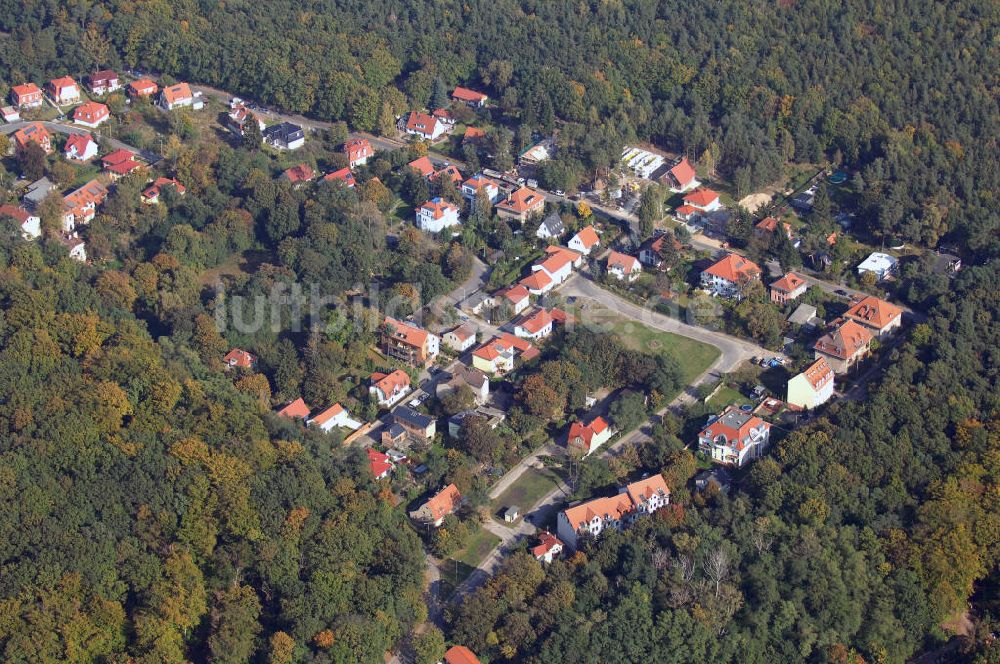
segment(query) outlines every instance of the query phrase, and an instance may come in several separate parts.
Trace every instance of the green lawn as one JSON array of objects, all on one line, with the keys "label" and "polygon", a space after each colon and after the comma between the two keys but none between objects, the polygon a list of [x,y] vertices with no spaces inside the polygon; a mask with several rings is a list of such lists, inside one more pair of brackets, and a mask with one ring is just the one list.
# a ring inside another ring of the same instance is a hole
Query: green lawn
[{"label": "green lawn", "polygon": [[738,391],[728,386],[723,386],[714,397],[707,402],[707,405],[715,411],[719,411],[732,404],[741,405],[750,403],[751,402]]},{"label": "green lawn", "polygon": [[457,552],[451,557],[441,562],[439,568],[441,575],[443,597],[449,597],[454,591],[474,570],[478,564],[500,543],[500,538],[482,527],[479,532],[472,536],[465,548]]},{"label": "green lawn", "polygon": [[502,520],[502,513],[508,506],[517,505],[523,513],[529,510],[542,498],[558,486],[558,478],[549,470],[541,470],[534,468],[529,468],[492,503],[492,509],[496,518]]},{"label": "green lawn", "polygon": [[612,328],[626,347],[645,352],[663,353],[672,356],[680,363],[684,385],[689,384],[715,362],[721,352],[713,346],[685,337],[673,333],[657,330],[629,320],[617,320]]}]

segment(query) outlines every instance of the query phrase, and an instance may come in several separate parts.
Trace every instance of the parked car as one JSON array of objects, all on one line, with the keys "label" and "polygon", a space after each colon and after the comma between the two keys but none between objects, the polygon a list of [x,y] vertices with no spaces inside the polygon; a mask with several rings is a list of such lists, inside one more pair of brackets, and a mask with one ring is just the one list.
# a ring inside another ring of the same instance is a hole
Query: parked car
[{"label": "parked car", "polygon": [[556,190],[552,192],[552,193],[557,196],[564,197],[566,193],[562,190]]}]

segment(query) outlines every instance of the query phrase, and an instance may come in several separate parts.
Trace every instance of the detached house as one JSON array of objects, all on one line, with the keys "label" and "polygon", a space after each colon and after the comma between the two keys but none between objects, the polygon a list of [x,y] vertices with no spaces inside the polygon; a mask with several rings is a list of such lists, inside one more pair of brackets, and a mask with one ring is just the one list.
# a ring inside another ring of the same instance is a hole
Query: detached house
[{"label": "detached house", "polygon": [[872,335],[867,329],[854,321],[841,319],[835,322],[832,330],[817,340],[814,346],[814,355],[817,359],[824,358],[833,369],[836,374],[846,374],[869,353]]},{"label": "detached house", "polygon": [[53,101],[58,105],[64,105],[76,103],[80,101],[80,90],[78,84],[70,77],[67,76],[51,80],[46,87],[49,94]]},{"label": "detached house", "polygon": [[370,377],[369,393],[375,397],[378,405],[389,409],[404,398],[411,390],[411,382],[408,374],[399,369],[397,369],[389,373],[375,372]]},{"label": "detached house", "polygon": [[543,563],[550,563],[557,558],[564,548],[563,542],[547,531],[543,531],[538,535],[539,543],[531,549],[532,555],[539,561]]},{"label": "detached house", "polygon": [[543,308],[536,308],[534,311],[519,318],[514,324],[514,332],[517,337],[535,340],[539,340],[544,339],[551,335],[553,328],[554,320],[551,314]]},{"label": "detached house", "polygon": [[806,292],[808,285],[805,279],[794,273],[789,272],[779,279],[771,284],[769,288],[771,301],[779,305],[783,305],[796,299]]},{"label": "detached house", "polygon": [[411,436],[419,440],[428,441],[436,435],[436,420],[432,417],[414,410],[406,406],[399,406],[392,413],[392,419],[393,423],[401,427]]},{"label": "detached house", "polygon": [[41,106],[43,103],[43,91],[36,85],[31,82],[13,86],[11,90],[10,97],[13,104],[19,109],[34,108]]},{"label": "detached house", "polygon": [[389,356],[404,361],[413,366],[422,366],[433,362],[440,350],[440,338],[417,326],[388,317],[386,317],[382,326],[382,344],[385,351]]},{"label": "detached house", "polygon": [[697,180],[695,170],[686,157],[682,157],[665,173],[662,179],[672,193],[684,193],[700,186],[702,184]]},{"label": "detached house", "polygon": [[463,87],[456,87],[452,94],[452,100],[458,102],[466,104],[469,106],[479,108],[485,106],[488,100],[488,95]]},{"label": "detached house", "polygon": [[294,150],[303,146],[305,141],[305,134],[303,128],[295,124],[287,122],[282,122],[268,127],[262,132],[264,143],[276,149],[283,150]]},{"label": "detached house", "polygon": [[[776,233],[780,222],[776,217],[768,216],[763,219],[755,225],[753,233],[756,238],[763,240],[768,239]],[[780,223],[781,226],[787,238],[791,241],[792,235],[791,225],[787,223]]]},{"label": "detached house", "polygon": [[708,289],[713,295],[727,298],[740,299],[742,295],[742,290],[749,282],[759,279],[761,274],[761,268],[753,262],[737,254],[729,253],[701,273],[701,281],[702,287]]},{"label": "detached house", "polygon": [[477,329],[471,322],[465,322],[453,328],[444,334],[443,341],[445,346],[455,352],[461,353],[475,345],[476,339]]},{"label": "detached house", "polygon": [[300,397],[286,405],[277,411],[277,415],[289,418],[307,420],[310,413],[310,409],[304,400]]},{"label": "detached house", "polygon": [[388,455],[368,447],[367,452],[369,467],[375,480],[381,480],[387,478],[391,473],[395,467]]},{"label": "detached house", "polygon": [[607,273],[620,281],[626,280],[631,283],[637,280],[641,272],[641,266],[639,260],[632,256],[615,251],[611,251],[607,260]]},{"label": "detached house", "polygon": [[112,180],[116,180],[133,172],[144,165],[136,159],[137,155],[130,151],[123,149],[119,149],[105,155],[101,158],[102,166]]},{"label": "detached house", "polygon": [[589,255],[594,248],[600,246],[600,239],[598,234],[593,225],[589,225],[581,230],[572,237],[567,244],[569,248],[584,255]]},{"label": "detached house", "polygon": [[664,257],[665,245],[670,240],[674,249],[679,251],[682,247],[679,241],[671,234],[662,234],[647,240],[641,245],[638,257],[640,262],[644,265],[656,269],[662,269],[665,263]]},{"label": "detached house", "polygon": [[361,138],[348,140],[343,147],[343,151],[347,158],[349,167],[354,168],[367,162],[369,158],[373,156],[374,152],[370,143],[367,139]]},{"label": "detached house", "polygon": [[454,512],[462,503],[462,495],[454,484],[449,484],[428,500],[416,510],[410,512],[410,518],[432,527],[439,527],[443,524],[445,517]]},{"label": "detached house", "polygon": [[544,211],[545,197],[533,190],[526,187],[521,187],[515,191],[507,198],[502,200],[496,204],[497,215],[503,219],[513,219],[522,223],[533,216],[540,214]]},{"label": "detached house", "polygon": [[564,223],[558,212],[551,212],[540,224],[535,234],[537,238],[545,240],[550,239],[558,239],[565,231]]},{"label": "detached house", "polygon": [[15,147],[17,151],[23,150],[33,143],[37,144],[47,154],[52,153],[51,136],[43,124],[39,122],[32,122],[18,130],[14,134]]},{"label": "detached house", "polygon": [[127,87],[127,93],[132,97],[150,97],[156,94],[159,89],[157,84],[153,81],[149,79],[141,79],[129,83]]},{"label": "detached house", "polygon": [[560,284],[570,277],[574,268],[582,264],[582,256],[574,251],[559,246],[551,246],[546,248],[547,257],[542,261],[532,266],[532,272],[545,274],[554,286]]},{"label": "detached house", "polygon": [[224,356],[223,361],[228,368],[252,369],[256,363],[256,357],[250,353],[240,348],[233,348]]},{"label": "detached house", "polygon": [[552,290],[556,285],[548,274],[545,271],[539,270],[521,280],[518,285],[526,289],[531,295],[540,296]]},{"label": "detached house", "polygon": [[416,212],[416,225],[423,231],[437,233],[460,224],[458,207],[451,203],[439,197],[435,197],[418,208]]},{"label": "detached house", "polygon": [[712,419],[708,425],[700,432],[698,439],[699,450],[717,463],[739,467],[761,456],[766,448],[769,440],[770,424],[758,417],[742,410],[735,405],[731,405],[717,417]]},{"label": "detached house", "polygon": [[325,175],[322,179],[325,182],[341,182],[347,188],[354,188],[356,185],[356,178],[348,166]]},{"label": "detached house", "polygon": [[121,84],[117,73],[111,70],[102,70],[89,75],[86,80],[88,87],[93,94],[100,96],[121,89]]},{"label": "detached house", "polygon": [[315,172],[307,163],[302,163],[293,167],[286,169],[282,174],[282,178],[291,183],[296,188],[303,183],[311,181],[315,178]]},{"label": "detached house", "polygon": [[557,521],[557,534],[564,544],[571,549],[577,549],[580,536],[588,535],[594,538],[599,537],[604,530],[613,529],[620,530],[632,524],[637,519],[645,515],[652,514],[669,504],[670,491],[662,475],[658,474],[630,484],[619,489],[619,493],[614,496],[594,499],[566,509],[559,513]]},{"label": "detached house", "polygon": [[902,310],[897,306],[873,296],[868,296],[858,300],[845,312],[844,317],[859,324],[870,331],[873,335],[881,337],[890,334],[902,325]]},{"label": "detached house", "polygon": [[0,219],[5,218],[11,218],[16,222],[21,230],[22,236],[27,240],[36,239],[41,236],[40,221],[40,217],[24,208],[6,204],[0,206]]},{"label": "detached house", "polygon": [[109,192],[105,186],[97,180],[92,180],[64,197],[63,228],[67,232],[73,229],[76,225],[88,223],[96,216],[96,208],[106,200]]},{"label": "detached house", "polygon": [[463,196],[472,205],[474,205],[481,190],[485,194],[491,203],[495,203],[500,195],[500,190],[497,182],[478,173],[461,184],[461,192]]},{"label": "detached house", "polygon": [[183,196],[186,191],[185,187],[177,180],[173,178],[162,177],[158,177],[149,187],[142,192],[141,197],[142,202],[149,205],[153,205],[159,203],[159,197],[162,191],[166,187],[172,187],[179,195]]},{"label": "detached house", "polygon": [[584,457],[588,456],[611,438],[613,432],[610,426],[603,417],[598,416],[589,423],[585,424],[580,421],[573,422],[569,428],[567,436],[567,449],[579,452]]},{"label": "detached house", "polygon": [[94,158],[98,152],[98,145],[90,133],[85,134],[70,134],[65,142],[63,152],[64,156],[67,160],[88,161]]},{"label": "detached house", "polygon": [[895,274],[898,268],[898,259],[891,255],[880,252],[873,252],[861,263],[857,267],[858,276],[860,277],[869,272],[875,275],[876,281],[881,281]]},{"label": "detached house", "polygon": [[265,127],[265,123],[242,103],[231,104],[230,112],[227,115],[227,124],[231,131],[238,135],[242,136],[246,127],[251,122],[256,122],[259,130],[262,131]]},{"label": "detached house", "polygon": [[363,426],[363,423],[351,417],[350,413],[338,403],[337,403],[307,420],[307,425],[316,426],[325,432],[328,432],[337,427],[349,429],[355,431]]},{"label": "detached house", "polygon": [[425,178],[429,178],[435,174],[435,168],[430,158],[426,156],[422,156],[408,163],[407,166],[416,171]]},{"label": "detached house", "polygon": [[531,360],[539,355],[538,350],[529,342],[508,333],[502,333],[477,348],[472,354],[473,367],[487,374],[498,375],[508,373],[514,369],[515,358],[519,358],[523,361]]},{"label": "detached house", "polygon": [[473,392],[477,404],[484,404],[489,396],[489,379],[483,372],[477,369],[458,364],[454,371],[448,376],[443,377],[438,383],[436,389],[436,396],[440,399],[463,386],[467,387]]},{"label": "detached house", "polygon": [[96,102],[87,102],[75,108],[73,112],[73,119],[74,123],[94,129],[109,119],[110,115],[109,109],[106,105]]},{"label": "detached house", "polygon": [[160,94],[159,104],[162,109],[167,111],[171,111],[176,109],[189,107],[194,108],[200,108],[201,102],[196,103],[196,98],[190,87],[187,83],[177,83],[177,84],[163,88]]},{"label": "detached house", "polygon": [[826,359],[821,357],[806,369],[789,380],[787,384],[787,403],[805,409],[811,409],[816,408],[832,398],[834,391],[834,373]]},{"label": "detached house", "polygon": [[413,111],[410,114],[405,125],[404,129],[407,134],[415,135],[429,141],[434,141],[446,132],[450,126],[436,117],[422,112]]},{"label": "detached house", "polygon": [[498,305],[501,303],[505,303],[511,307],[514,315],[522,313],[528,306],[530,302],[530,294],[528,288],[523,284],[518,284],[501,290],[496,293],[494,297]]},{"label": "detached house", "polygon": [[704,213],[716,211],[722,207],[718,193],[708,188],[702,188],[686,195],[683,200],[685,204],[695,209],[696,211]]}]

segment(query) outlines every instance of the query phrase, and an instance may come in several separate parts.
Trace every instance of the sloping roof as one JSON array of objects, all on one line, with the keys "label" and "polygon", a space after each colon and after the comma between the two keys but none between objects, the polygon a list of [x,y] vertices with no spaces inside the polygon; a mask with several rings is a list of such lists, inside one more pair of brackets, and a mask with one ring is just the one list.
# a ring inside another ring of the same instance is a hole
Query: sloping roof
[{"label": "sloping roof", "polygon": [[82,104],[74,109],[73,116],[75,121],[79,121],[92,122],[108,116],[110,111],[107,106],[101,103],[91,101]]},{"label": "sloping roof", "polygon": [[897,306],[873,296],[867,296],[855,303],[844,315],[848,319],[879,329],[883,328],[901,316],[902,310]]},{"label": "sloping roof", "polygon": [[516,324],[519,327],[523,328],[530,334],[534,335],[553,323],[553,318],[549,312],[541,308],[537,308],[536,310],[522,317]]},{"label": "sloping roof", "polygon": [[408,130],[421,133],[427,135],[432,135],[435,131],[438,119],[433,116],[422,112],[412,111],[407,121],[406,126]]},{"label": "sloping roof", "polygon": [[427,429],[435,419],[430,416],[416,411],[406,406],[401,406],[392,411],[393,421],[400,423],[405,423],[415,428],[423,429]]},{"label": "sloping roof", "polygon": [[315,172],[307,163],[302,163],[285,170],[283,174],[290,182],[295,183],[309,181],[315,177]]},{"label": "sloping roof", "polygon": [[370,466],[373,476],[378,477],[387,472],[392,470],[393,466],[387,455],[371,448],[367,448],[367,454]]},{"label": "sloping roof", "polygon": [[526,187],[522,187],[515,191],[507,198],[497,204],[497,207],[519,214],[527,212],[540,206],[544,205],[544,197],[533,190]]},{"label": "sloping roof", "polygon": [[310,422],[318,425],[322,425],[335,418],[341,414],[346,412],[344,408],[338,403],[335,404],[324,410],[311,419]]},{"label": "sloping roof", "polygon": [[455,484],[450,484],[426,501],[425,506],[430,510],[433,520],[437,520],[446,516],[452,512],[460,505],[462,498],[461,494]]},{"label": "sloping roof", "polygon": [[444,660],[446,664],[481,664],[479,659],[465,646],[457,645],[449,649],[445,654]]},{"label": "sloping roof", "polygon": [[530,296],[526,285],[522,283],[518,283],[508,288],[503,289],[495,294],[498,297],[503,297],[513,304],[517,304]]},{"label": "sloping roof", "polygon": [[435,168],[429,157],[424,156],[409,162],[408,166],[419,172],[423,177],[429,177],[434,174]]},{"label": "sloping roof", "polygon": [[758,417],[742,410],[736,406],[732,405],[725,409],[721,415],[702,430],[700,437],[715,440],[722,436],[728,444],[735,445],[738,449],[742,449],[743,441],[749,436],[752,429],[757,429],[763,426],[766,430],[770,428],[770,424]]},{"label": "sloping roof", "polygon": [[470,322],[465,322],[449,330],[447,334],[450,334],[461,341],[465,341],[476,336],[477,328]]},{"label": "sloping roof", "polygon": [[384,326],[393,328],[391,336],[395,339],[411,346],[422,348],[427,341],[428,335],[427,331],[417,327],[389,317],[386,317],[383,323]]},{"label": "sloping roof", "polygon": [[280,416],[305,419],[309,416],[310,410],[303,398],[300,397],[289,403],[279,410],[277,413]]},{"label": "sloping roof", "polygon": [[172,104],[185,99],[189,99],[193,97],[190,87],[187,83],[180,83],[163,88],[162,94],[167,103]]},{"label": "sloping roof", "polygon": [[599,237],[593,225],[589,225],[582,229],[574,236],[585,248],[589,249],[598,244],[600,241]]},{"label": "sloping roof", "polygon": [[553,549],[558,546],[563,546],[563,543],[558,538],[547,531],[544,531],[538,535],[540,543],[531,549],[532,554],[537,558],[541,558],[547,554]]},{"label": "sloping roof", "polygon": [[377,388],[386,396],[390,397],[397,393],[410,387],[411,382],[408,374],[398,368],[388,374],[377,372],[373,373],[370,378],[373,386]]},{"label": "sloping roof", "polygon": [[466,128],[463,138],[463,143],[466,143],[476,141],[485,138],[486,134],[485,130],[470,126]]},{"label": "sloping roof", "polygon": [[553,212],[546,217],[541,223],[547,230],[550,236],[556,237],[562,235],[565,229],[563,220],[562,219],[558,212]]},{"label": "sloping roof", "polygon": [[460,86],[455,88],[452,94],[453,98],[468,102],[481,102],[487,100],[488,96],[482,93],[466,88]]},{"label": "sloping roof", "polygon": [[52,79],[49,84],[51,88],[55,91],[57,95],[61,95],[63,89],[71,87],[78,87],[74,79],[68,76],[64,76],[56,79]]},{"label": "sloping roof", "polygon": [[634,505],[626,494],[618,494],[614,496],[596,498],[576,506],[568,508],[564,511],[565,516],[575,531],[582,526],[589,523],[596,517],[603,519],[608,518],[620,520],[634,510]]},{"label": "sloping roof", "polygon": [[41,91],[36,84],[29,82],[27,83],[13,86],[12,90],[19,98],[25,96],[39,94]]},{"label": "sloping roof", "polygon": [[153,81],[149,79],[141,79],[129,83],[128,87],[133,94],[143,93],[148,94],[155,93],[158,88],[157,84]]},{"label": "sloping roof", "polygon": [[704,271],[710,274],[734,283],[739,283],[745,280],[751,279],[759,275],[761,271],[760,267],[753,262],[737,254],[729,253]]},{"label": "sloping roof", "polygon": [[795,273],[790,272],[771,284],[769,288],[787,293],[790,293],[806,283],[804,279]]},{"label": "sloping roof", "polygon": [[7,204],[3,205],[0,205],[0,218],[5,217],[10,217],[16,220],[18,223],[23,225],[32,215],[32,214],[23,208]]},{"label": "sloping roof", "polygon": [[251,367],[255,361],[254,355],[240,348],[233,348],[223,358],[224,362],[231,363],[241,367]]},{"label": "sloping roof", "polygon": [[632,256],[615,251],[611,251],[607,259],[608,269],[616,266],[620,268],[625,275],[630,275],[634,269],[640,268],[638,259]]},{"label": "sloping roof", "polygon": [[601,417],[599,416],[588,424],[584,424],[581,420],[571,423],[568,433],[567,440],[569,443],[578,438],[582,439],[589,449],[592,443],[593,436],[604,432],[608,427],[608,423]]},{"label": "sloping roof", "polygon": [[325,175],[322,179],[326,182],[336,181],[343,182],[347,188],[353,188],[356,184],[355,176],[349,167],[345,167]]},{"label": "sloping roof", "polygon": [[814,350],[844,360],[849,359],[869,344],[872,338],[868,330],[852,320],[842,322],[831,331],[817,340],[814,346]]},{"label": "sloping roof", "polygon": [[719,193],[707,188],[701,188],[691,193],[686,195],[683,200],[690,205],[701,207],[705,207],[709,205],[719,197]]},{"label": "sloping roof", "polygon": [[447,164],[447,165],[433,173],[430,177],[431,180],[436,182],[439,179],[443,177],[447,177],[456,183],[460,183],[463,177],[459,169],[453,164]]},{"label": "sloping roof", "polygon": [[801,373],[815,390],[819,390],[834,379],[834,372],[825,358],[820,358]]},{"label": "sloping roof", "polygon": [[68,152],[72,149],[76,151],[77,154],[84,154],[91,143],[97,144],[89,133],[87,134],[70,134],[67,139],[64,145],[64,152]]},{"label": "sloping roof", "polygon": [[545,270],[538,270],[523,279],[518,283],[529,290],[542,290],[553,282]]},{"label": "sloping roof", "polygon": [[445,216],[445,213],[449,211],[458,212],[458,207],[451,203],[439,197],[435,197],[421,205],[420,210],[429,212],[434,219],[440,219]]},{"label": "sloping roof", "polygon": [[635,504],[639,505],[646,502],[656,494],[664,498],[670,495],[670,490],[661,474],[657,474],[641,480],[627,485],[626,492]]},{"label": "sloping roof", "polygon": [[102,162],[105,167],[135,159],[136,154],[126,149],[118,149],[101,157]]},{"label": "sloping roof", "polygon": [[580,258],[580,254],[564,247],[550,247],[546,249],[548,257],[536,266],[541,268],[550,275],[556,274],[568,265]]},{"label": "sloping roof", "polygon": [[683,157],[677,164],[670,169],[670,173],[674,179],[682,188],[686,186],[695,179],[696,175],[695,169],[690,164],[686,157]]}]

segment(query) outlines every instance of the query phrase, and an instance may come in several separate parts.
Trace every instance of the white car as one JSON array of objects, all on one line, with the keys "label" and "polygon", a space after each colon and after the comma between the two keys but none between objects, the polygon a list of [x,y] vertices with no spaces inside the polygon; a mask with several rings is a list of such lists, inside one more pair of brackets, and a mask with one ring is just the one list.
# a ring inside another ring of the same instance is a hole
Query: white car
[{"label": "white car", "polygon": [[557,196],[564,197],[566,193],[562,190],[554,190],[552,193]]}]

